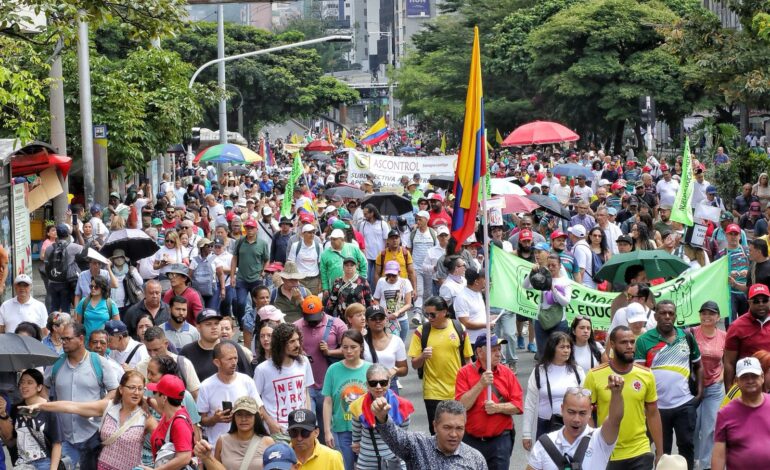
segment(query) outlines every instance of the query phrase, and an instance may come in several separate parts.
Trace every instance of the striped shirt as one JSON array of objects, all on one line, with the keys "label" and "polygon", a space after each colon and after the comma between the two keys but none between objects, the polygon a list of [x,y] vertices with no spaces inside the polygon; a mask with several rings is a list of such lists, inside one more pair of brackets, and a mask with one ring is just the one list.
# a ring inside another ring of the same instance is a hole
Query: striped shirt
[{"label": "striped shirt", "polygon": [[[379,470],[377,455],[384,461],[398,459],[383,440],[379,430],[371,430],[371,428],[364,428],[360,420],[354,418],[352,422],[353,427],[352,434],[353,443],[360,443],[360,449],[358,454],[357,467],[358,470]],[[406,430],[410,424],[410,419],[406,419],[400,427]],[[401,468],[406,469],[405,463],[401,460]],[[375,443],[371,440],[374,435]],[[376,443],[377,452],[374,445]]]}]

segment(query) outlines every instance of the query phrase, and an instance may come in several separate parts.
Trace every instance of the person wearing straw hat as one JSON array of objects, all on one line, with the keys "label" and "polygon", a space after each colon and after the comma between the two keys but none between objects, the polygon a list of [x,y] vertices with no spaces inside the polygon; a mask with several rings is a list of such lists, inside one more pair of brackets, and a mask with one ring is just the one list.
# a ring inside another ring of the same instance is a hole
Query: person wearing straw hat
[{"label": "person wearing straw hat", "polygon": [[166,274],[171,283],[171,288],[163,295],[163,301],[169,305],[173,297],[178,296],[184,297],[187,301],[187,321],[192,325],[196,325],[196,317],[203,309],[203,303],[200,294],[194,289],[189,286],[190,280],[189,268],[185,265],[180,263],[171,264],[167,269]]},{"label": "person wearing straw hat", "polygon": [[687,462],[685,458],[680,455],[673,455],[663,454],[657,464],[656,469],[659,470],[687,470]]},{"label": "person wearing straw hat", "polygon": [[111,264],[109,268],[111,276],[115,278],[117,286],[112,288],[110,296],[118,307],[121,318],[123,318],[130,305],[140,299],[135,298],[127,285],[130,278],[137,287],[143,286],[143,280],[136,269],[129,264],[129,260],[124,250],[120,249],[115,249],[110,257]]},{"label": "person wearing straw hat", "polygon": [[301,304],[304,298],[311,294],[304,286],[300,285],[300,281],[306,277],[305,273],[300,272],[297,266],[294,262],[288,261],[281,272],[277,275],[283,280],[281,286],[273,289],[271,293],[271,299],[270,303],[283,312],[287,318],[286,322],[293,322],[300,319],[302,316]]}]

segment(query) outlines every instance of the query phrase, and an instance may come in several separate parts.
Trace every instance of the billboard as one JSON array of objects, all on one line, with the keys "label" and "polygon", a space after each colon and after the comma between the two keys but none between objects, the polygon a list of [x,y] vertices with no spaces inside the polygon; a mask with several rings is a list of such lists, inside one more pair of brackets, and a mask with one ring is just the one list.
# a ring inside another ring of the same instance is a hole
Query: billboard
[{"label": "billboard", "polygon": [[430,0],[406,0],[406,17],[430,17]]}]

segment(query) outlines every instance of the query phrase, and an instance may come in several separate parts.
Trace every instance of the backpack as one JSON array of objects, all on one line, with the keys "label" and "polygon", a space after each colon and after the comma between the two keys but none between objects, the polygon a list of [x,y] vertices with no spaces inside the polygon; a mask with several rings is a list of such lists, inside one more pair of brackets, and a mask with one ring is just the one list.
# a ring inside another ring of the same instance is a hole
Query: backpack
[{"label": "backpack", "polygon": [[[320,263],[320,259],[321,249],[320,245],[314,238],[314,245],[319,263]],[[295,258],[297,257],[301,249],[304,245],[304,242],[301,240],[297,242],[297,246],[295,250]]]},{"label": "backpack", "polygon": [[[103,381],[103,370],[101,362],[99,359],[100,356],[92,352],[88,352],[91,365],[95,373],[98,382],[100,386],[100,396],[103,398],[107,393],[106,387]],[[50,389],[49,394],[52,401],[56,400],[56,389],[55,382],[57,375],[67,358],[66,353],[62,353],[53,365],[51,370],[50,379],[51,386]]]},{"label": "backpack", "polygon": [[571,458],[565,455],[562,455],[547,434],[543,434],[538,438],[538,442],[542,445],[549,457],[559,470],[583,470],[582,463],[585,457],[593,432],[582,437],[574,454]]},{"label": "backpack", "polygon": [[193,259],[198,264],[192,273],[191,286],[203,296],[209,296],[213,295],[213,289],[214,271],[209,261],[199,256],[198,256]]},{"label": "backpack", "polygon": [[46,259],[46,275],[49,281],[58,282],[68,282],[68,272],[69,272],[66,253],[68,242],[58,241],[53,245],[54,247],[52,253],[49,258]]},{"label": "backpack", "polygon": [[[451,322],[455,330],[460,336],[460,340],[459,353],[461,366],[465,364],[466,360],[463,354],[466,338],[465,332],[462,325],[459,320],[451,319]],[[429,322],[425,322],[422,327],[421,338],[420,336],[421,348],[424,350],[428,345],[428,340],[431,330],[431,326]],[[424,374],[424,366],[417,369],[419,379],[422,379]]]},{"label": "backpack", "polygon": [[[385,262],[385,258],[387,249],[383,250],[380,254],[379,265],[379,275],[383,277]],[[401,252],[404,260],[405,266],[407,263],[407,258],[408,252],[406,248],[402,246],[401,248]]]},{"label": "backpack", "polygon": [[[76,305],[75,311],[81,316],[81,322],[84,321],[86,306],[91,302],[91,297],[89,294],[82,303],[83,306],[79,311]],[[115,307],[114,311],[118,314],[118,310],[111,298],[105,299],[107,310],[108,315],[110,318],[114,315],[113,312],[113,307]]]},{"label": "backpack", "polygon": [[126,305],[133,305],[140,301],[144,300],[145,297],[142,285],[137,284],[132,275],[136,268],[130,267],[128,273],[123,280],[123,285],[126,298]]},{"label": "backpack", "polygon": [[[414,250],[414,240],[419,229],[416,229],[411,232],[410,237],[410,245]],[[430,228],[428,228],[428,230],[433,240],[434,247],[437,243],[437,235],[434,229]]]}]

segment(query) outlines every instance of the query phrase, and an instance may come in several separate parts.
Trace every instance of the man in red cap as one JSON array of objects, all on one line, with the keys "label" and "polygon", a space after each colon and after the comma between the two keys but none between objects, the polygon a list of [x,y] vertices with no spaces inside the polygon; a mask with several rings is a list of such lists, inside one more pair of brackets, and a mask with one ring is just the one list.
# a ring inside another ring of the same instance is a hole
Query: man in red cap
[{"label": "man in red cap", "polygon": [[444,198],[441,194],[434,193],[429,197],[430,207],[429,221],[428,223],[429,227],[433,228],[439,225],[446,225],[447,227],[451,227],[452,219],[443,206]]},{"label": "man in red cap", "polygon": [[569,253],[566,247],[567,234],[557,229],[550,236],[553,252],[558,254],[562,265],[566,272],[568,277],[578,283],[582,283],[582,278],[578,264],[573,255]]},{"label": "man in red cap", "polygon": [[247,297],[250,291],[255,287],[262,285],[264,267],[269,260],[269,249],[265,241],[258,237],[258,223],[254,218],[245,220],[246,237],[240,237],[234,248],[230,268],[231,276],[231,285],[236,291],[236,298],[235,313],[240,325],[243,316]]},{"label": "man in red cap", "polygon": [[735,377],[735,368],[738,358],[748,357],[761,350],[770,351],[770,322],[768,316],[770,312],[770,290],[765,284],[755,284],[750,287],[748,296],[749,302],[749,314],[743,314],[730,325],[727,334],[723,359],[724,369],[724,383],[727,392],[733,384]]}]

